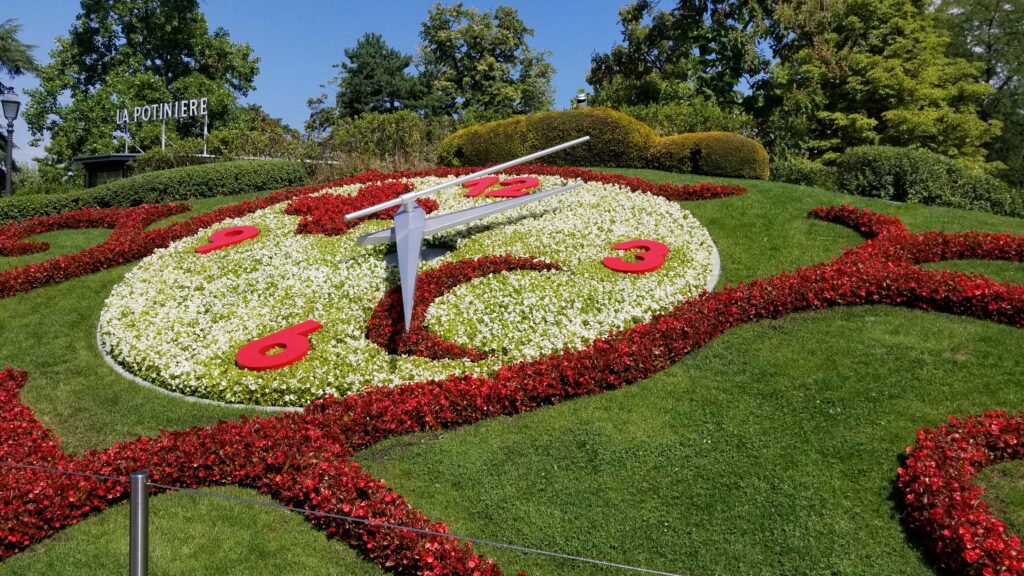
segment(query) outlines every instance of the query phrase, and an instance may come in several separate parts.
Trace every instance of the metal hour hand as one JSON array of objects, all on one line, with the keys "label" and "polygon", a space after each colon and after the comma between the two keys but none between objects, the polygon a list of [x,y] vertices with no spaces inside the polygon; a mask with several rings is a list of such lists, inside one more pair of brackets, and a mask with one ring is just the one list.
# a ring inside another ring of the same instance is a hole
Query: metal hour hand
[{"label": "metal hour hand", "polygon": [[535,153],[475,172],[423,190],[407,193],[395,199],[346,215],[345,220],[351,220],[366,216],[394,206],[402,206],[394,218],[393,228],[360,237],[357,242],[364,246],[389,242],[396,242],[402,294],[404,317],[406,332],[410,329],[414,301],[415,285],[422,242],[425,236],[433,234],[492,215],[500,213],[533,201],[549,197],[576,188],[579,184],[539,192],[518,198],[467,209],[427,219],[425,213],[415,202],[417,198],[432,194],[440,190],[544,156],[587,141],[589,135]]}]

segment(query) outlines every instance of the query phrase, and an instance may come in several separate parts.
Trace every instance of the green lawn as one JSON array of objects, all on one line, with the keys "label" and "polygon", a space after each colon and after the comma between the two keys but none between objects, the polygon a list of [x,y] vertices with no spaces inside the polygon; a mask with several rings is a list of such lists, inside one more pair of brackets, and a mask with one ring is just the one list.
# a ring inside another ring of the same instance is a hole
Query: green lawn
[{"label": "green lawn", "polygon": [[[970,319],[883,307],[862,307],[799,315],[735,329],[665,372],[627,389],[448,432],[396,438],[361,453],[360,461],[434,519],[447,522],[452,532],[685,574],[931,574],[928,566],[907,542],[892,509],[891,491],[899,456],[920,427],[936,425],[950,414],[971,414],[990,408],[1023,411],[1024,331]],[[0,301],[0,364],[27,369],[32,377],[22,396],[73,452],[171,428],[236,417],[239,412],[175,400],[124,381],[103,363],[95,348],[94,330],[103,298],[129,267],[122,267]],[[850,203],[901,216],[911,229],[982,230],[1024,233],[1024,221],[983,214],[874,201],[785,184],[742,181],[751,191],[743,197],[685,204],[712,232],[724,262],[721,286],[827,260],[861,240],[852,230],[806,218],[807,210],[821,204]],[[173,494],[154,498],[153,574],[377,574],[343,546],[328,542],[296,515]],[[123,571],[127,511],[122,507],[99,515],[1,564],[0,572],[12,574],[93,574]],[[1024,467],[1004,464],[985,476],[990,500],[1017,531],[1024,531]],[[606,575],[621,572],[482,547],[510,573]],[[1013,263],[959,262],[942,266],[1017,282],[1024,280],[1024,267]],[[68,234],[55,249],[70,251],[103,235],[88,231]],[[657,181],[696,182],[701,178],[640,170],[623,172]]]}]

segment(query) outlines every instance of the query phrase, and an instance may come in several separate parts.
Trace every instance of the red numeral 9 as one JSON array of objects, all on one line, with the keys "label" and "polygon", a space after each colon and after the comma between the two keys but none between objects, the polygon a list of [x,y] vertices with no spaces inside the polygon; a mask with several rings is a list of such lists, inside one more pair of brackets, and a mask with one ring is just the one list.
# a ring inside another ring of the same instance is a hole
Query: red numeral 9
[{"label": "red numeral 9", "polygon": [[669,247],[662,243],[649,240],[632,240],[617,244],[611,248],[617,250],[640,250],[634,254],[637,261],[628,262],[618,257],[605,257],[602,262],[607,268],[619,272],[641,274],[655,271],[663,265],[669,252]]},{"label": "red numeral 9", "polygon": [[209,240],[207,244],[196,247],[196,253],[204,254],[257,237],[260,233],[259,228],[252,226],[236,226],[222,229],[217,231],[210,235]]}]

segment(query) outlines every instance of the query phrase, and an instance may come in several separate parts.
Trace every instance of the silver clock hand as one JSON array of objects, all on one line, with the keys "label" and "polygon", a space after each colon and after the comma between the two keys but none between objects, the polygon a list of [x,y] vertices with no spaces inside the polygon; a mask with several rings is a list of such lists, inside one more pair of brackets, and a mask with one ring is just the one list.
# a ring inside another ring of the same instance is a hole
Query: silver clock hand
[{"label": "silver clock hand", "polygon": [[463,183],[481,176],[491,174],[553,153],[588,141],[591,137],[585,136],[525,156],[466,175],[423,190],[406,193],[397,198],[348,214],[344,217],[346,221],[364,217],[385,209],[401,205],[407,205],[416,199],[455,185]]},{"label": "silver clock hand", "polygon": [[[582,185],[578,183],[559,188],[541,191],[517,198],[491,203],[438,216],[427,218],[424,223],[424,236],[429,236],[454,227],[504,212],[531,202],[554,196],[561,193],[572,190]],[[396,227],[364,235],[357,239],[358,245],[367,246],[396,241]]]},{"label": "silver clock hand", "polygon": [[421,248],[424,232],[425,213],[414,201],[403,206],[395,215],[393,228],[397,251],[402,296],[405,327],[407,333],[410,328],[415,296],[415,287]]}]

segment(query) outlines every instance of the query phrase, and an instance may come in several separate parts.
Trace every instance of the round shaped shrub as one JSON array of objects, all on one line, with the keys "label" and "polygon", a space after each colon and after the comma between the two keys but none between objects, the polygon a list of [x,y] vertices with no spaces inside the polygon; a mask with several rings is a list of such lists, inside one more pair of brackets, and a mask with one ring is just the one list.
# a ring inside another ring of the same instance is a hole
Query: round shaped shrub
[{"label": "round shaped shrub", "polygon": [[456,132],[440,146],[438,154],[440,164],[453,166],[484,165],[503,162],[586,135],[592,136],[590,141],[544,158],[545,164],[580,166],[595,166],[646,167],[650,144],[657,138],[656,133],[646,125],[622,113],[607,109],[595,108],[540,113],[477,125]]},{"label": "round shaped shrub", "polygon": [[810,160],[797,158],[786,160],[775,160],[771,166],[771,179],[775,181],[817,187],[832,190],[836,189],[836,168]]},{"label": "round shaped shrub", "polygon": [[917,203],[988,212],[1005,215],[1020,215],[1022,207],[1018,192],[994,177],[973,171],[950,158],[924,150],[883,146],[866,146],[849,149],[836,163],[836,181],[838,189],[845,193],[902,202]]},{"label": "round shaped shrub", "polygon": [[452,166],[483,165],[501,163],[585,135],[591,135],[591,141],[547,157],[542,162],[556,165],[636,167],[665,169],[671,171],[746,178],[768,178],[768,155],[762,146],[754,140],[729,132],[685,134],[661,138],[648,126],[625,114],[607,108],[587,109],[540,113],[477,125],[456,132],[438,147],[439,164]]},{"label": "round shaped shrub", "polygon": [[769,156],[763,146],[755,140],[731,132],[708,132],[702,133],[682,134],[658,139],[653,145],[651,167],[676,172],[692,172],[697,174],[756,179],[767,179],[769,175]]}]

